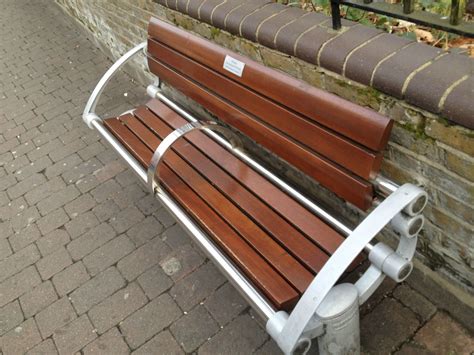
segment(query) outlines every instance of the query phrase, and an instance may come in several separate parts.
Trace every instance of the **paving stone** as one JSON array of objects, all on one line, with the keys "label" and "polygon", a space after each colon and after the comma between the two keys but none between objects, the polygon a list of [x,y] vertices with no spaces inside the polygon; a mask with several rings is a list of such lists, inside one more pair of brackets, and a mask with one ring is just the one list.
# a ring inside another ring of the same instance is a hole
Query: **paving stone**
[{"label": "paving stone", "polygon": [[152,215],[166,228],[170,227],[175,224],[176,224],[176,220],[175,219],[165,208],[161,208]]},{"label": "paving stone", "polygon": [[12,227],[15,232],[18,232],[25,228],[29,227],[32,223],[38,220],[39,220],[40,216],[38,211],[36,207],[32,207],[25,209],[18,213],[10,219],[10,223]]},{"label": "paving stone", "polygon": [[91,194],[98,203],[100,203],[104,201],[113,197],[113,195],[117,193],[122,189],[118,183],[114,180],[110,180],[106,182],[101,184],[93,190],[92,189]]},{"label": "paving stone", "polygon": [[40,172],[44,170],[48,167],[52,165],[52,161],[51,160],[48,156],[45,156],[33,162],[19,170],[15,172],[15,177],[19,180],[21,181],[27,178],[33,174]]},{"label": "paving stone", "polygon": [[113,228],[119,233],[125,232],[133,226],[143,220],[144,218],[143,214],[135,207],[130,207],[120,212],[114,217],[110,219],[110,223]]},{"label": "paving stone", "polygon": [[182,312],[169,295],[165,293],[152,301],[129,317],[121,323],[120,328],[125,337],[127,342],[133,350],[137,348],[163,329],[167,327],[175,320],[181,316]]},{"label": "paving stone", "polygon": [[191,240],[189,236],[184,231],[180,225],[177,224],[167,229],[162,235],[162,240],[166,242],[172,249],[178,249],[188,244],[189,244],[190,240]]},{"label": "paving stone", "polygon": [[118,329],[115,327],[102,335],[84,348],[82,351],[84,355],[103,354],[112,354],[114,355],[129,354],[130,352],[129,348],[124,340],[122,335]]},{"label": "paving stone", "polygon": [[51,282],[47,280],[30,291],[20,297],[21,306],[26,317],[30,317],[34,315],[45,308],[58,299],[58,297]]},{"label": "paving stone", "polygon": [[121,288],[125,286],[125,281],[116,268],[111,267],[88,281],[81,286],[70,295],[70,299],[78,314],[81,314],[87,311],[92,307]]},{"label": "paving stone", "polygon": [[175,281],[183,278],[196,269],[202,264],[204,263],[205,259],[201,254],[197,252],[195,248],[189,244],[187,244],[169,254],[159,263],[167,275],[171,277]]},{"label": "paving stone", "polygon": [[137,281],[142,288],[149,299],[152,299],[158,296],[173,286],[173,282],[163,271],[160,266],[156,265],[148,270],[138,277]]},{"label": "paving stone", "polygon": [[90,278],[82,262],[77,262],[60,272],[53,276],[52,280],[55,287],[60,297],[69,293],[74,290],[81,285],[88,281]]},{"label": "paving stone", "polygon": [[92,144],[88,145],[84,148],[78,151],[79,156],[85,161],[90,159],[94,157],[105,149],[103,145],[99,142],[95,142]]},{"label": "paving stone", "polygon": [[15,252],[25,247],[39,239],[41,235],[39,230],[35,224],[31,224],[18,232],[15,232],[13,235],[9,237],[9,242]]},{"label": "paving stone", "polygon": [[[119,173],[115,178],[115,179],[122,187],[126,187],[137,182],[137,178],[133,171],[129,169],[127,169]],[[149,194],[146,196],[150,195],[152,198],[153,196]]]},{"label": "paving stone", "polygon": [[12,199],[15,199],[25,194],[31,190],[41,185],[46,182],[46,180],[43,174],[33,174],[31,176],[7,189],[8,196]]},{"label": "paving stone", "polygon": [[90,194],[85,194],[80,196],[76,199],[65,205],[64,209],[72,219],[83,213],[89,210],[90,210],[96,206],[96,202],[95,201]]},{"label": "paving stone", "polygon": [[30,245],[25,248],[13,254],[0,262],[0,283],[28,266],[31,265],[41,258],[38,250],[35,245]]},{"label": "paving stone", "polygon": [[127,231],[127,234],[134,243],[138,246],[142,245],[160,234],[163,230],[163,226],[157,221],[155,217],[151,216],[145,218],[142,222],[134,226]]},{"label": "paving stone", "polygon": [[[257,355],[275,355],[282,354],[281,350],[275,342],[271,339],[268,341],[260,348],[254,353]],[[311,354],[311,351],[307,354]]]},{"label": "paving stone", "polygon": [[120,212],[120,209],[117,205],[113,200],[107,200],[103,202],[94,207],[92,211],[101,222],[107,221],[108,220]]},{"label": "paving stone", "polygon": [[40,312],[35,316],[36,321],[43,338],[46,338],[53,334],[55,330],[59,328],[77,318],[76,314],[70,302],[67,297],[63,297],[52,304]]},{"label": "paving stone", "polygon": [[59,150],[54,151],[50,153],[49,154],[50,158],[55,162],[57,162],[65,158],[81,149],[85,148],[85,143],[81,140],[79,139],[75,141],[67,144]]},{"label": "paving stone", "polygon": [[56,347],[52,339],[50,338],[37,345],[26,353],[26,355],[54,355],[58,354]]},{"label": "paving stone", "polygon": [[90,191],[100,185],[100,184],[96,177],[94,176],[88,176],[77,180],[76,184],[75,182],[76,187],[78,187],[82,194]]},{"label": "paving stone", "polygon": [[[144,215],[148,216],[160,209],[164,209],[159,202],[153,195],[149,194],[143,198],[138,201],[137,200],[136,206]],[[135,179],[136,180],[136,176],[133,176]]]},{"label": "paving stone", "polygon": [[[27,204],[24,198],[20,197],[20,198],[16,199],[4,206],[0,207],[0,215],[2,216],[2,220],[5,220],[4,226],[7,225],[10,231],[13,231],[13,225],[11,220],[16,216],[18,216],[26,210]],[[5,233],[1,236],[8,236],[9,232],[4,230],[4,227],[1,231]]]},{"label": "paving stone", "polygon": [[162,260],[166,256],[170,253],[169,247],[158,237],[157,237],[139,248],[118,262],[117,267],[125,278],[129,281],[133,280],[145,271]]},{"label": "paving stone", "polygon": [[45,235],[54,230],[62,226],[69,221],[69,218],[62,208],[56,210],[41,218],[37,223],[38,226],[43,235]]},{"label": "paving stone", "polygon": [[143,185],[137,181],[136,182],[124,188],[112,197],[114,201],[121,209],[125,209],[131,205],[136,203],[146,196],[149,193]]},{"label": "paving stone", "polygon": [[97,336],[91,323],[85,314],[79,318],[60,328],[55,331],[53,337],[54,341],[57,346],[58,351],[60,355],[65,354],[72,354],[81,349],[86,345],[94,340]]},{"label": "paving stone", "polygon": [[0,308],[0,337],[7,332],[18,325],[23,322],[24,318],[18,301],[14,301]]},{"label": "paving stone", "polygon": [[12,250],[9,243],[7,238],[0,238],[0,261],[4,259],[12,254]]},{"label": "paving stone", "polygon": [[198,354],[214,354],[218,353],[237,354],[250,354],[262,345],[267,340],[267,336],[263,329],[258,326],[256,322],[251,319],[249,315],[245,314],[238,317],[229,324],[209,341],[199,348]]},{"label": "paving stone", "polygon": [[38,270],[40,274],[44,280],[48,279],[68,266],[72,264],[72,260],[69,254],[65,248],[61,247],[51,254],[38,261],[37,266]]},{"label": "paving stone", "polygon": [[416,314],[417,314],[421,322],[423,323],[432,317],[436,312],[436,307],[429,301],[425,297],[414,291],[407,285],[403,284],[396,288],[393,294],[394,297],[398,299],[401,303],[412,310]]},{"label": "paving stone", "polygon": [[0,307],[1,307],[17,298],[37,285],[41,283],[41,279],[39,275],[34,266],[30,266],[17,274],[4,281],[0,285]]},{"label": "paving stone", "polygon": [[226,283],[208,298],[204,301],[204,305],[216,321],[221,325],[225,325],[248,307],[248,305],[238,292],[230,283]]},{"label": "paving stone", "polygon": [[171,296],[175,299],[181,308],[185,311],[189,310],[208,296],[223,283],[225,280],[221,273],[210,263],[207,263],[195,271],[185,278],[176,283],[174,287],[170,291]]},{"label": "paving stone", "polygon": [[96,216],[91,212],[86,212],[74,218],[64,226],[72,239],[76,238],[90,230],[96,226],[100,224],[100,223]]},{"label": "paving stone", "polygon": [[93,173],[97,178],[100,182],[104,182],[114,177],[121,172],[126,168],[125,164],[120,161],[121,160],[116,160],[105,165]]},{"label": "paving stone", "polygon": [[[361,320],[361,345],[364,351],[371,353],[382,353],[386,354],[392,352],[407,339],[413,335],[420,324],[414,313],[409,310],[393,299],[386,298],[370,313]],[[382,323],[385,329],[390,329],[386,332],[379,331]]]},{"label": "paving stone", "polygon": [[[125,288],[120,290],[97,305],[92,308],[88,313],[91,320],[100,335],[101,334],[120,322],[128,316],[146,304],[147,300],[146,296],[136,283],[131,283]],[[159,321],[158,319],[154,319],[155,321]]]},{"label": "paving stone", "polygon": [[115,237],[116,235],[115,230],[106,223],[104,223],[84,234],[67,245],[67,248],[74,261],[75,260],[79,260]]},{"label": "paving stone", "polygon": [[181,347],[188,353],[192,352],[207,340],[213,336],[220,328],[203,306],[198,305],[192,310],[170,326],[170,330]]},{"label": "paving stone", "polygon": [[[50,180],[32,189],[25,194],[25,198],[29,205],[32,206],[56,192],[58,192],[65,188],[66,186],[64,182],[59,176],[55,178]],[[24,181],[30,181],[31,177],[29,178]],[[36,176],[38,175],[33,175]]]},{"label": "paving stone", "polygon": [[75,166],[71,169],[64,171],[61,175],[65,182],[69,184],[73,183],[77,184],[86,177],[89,176],[102,165],[97,159],[91,159],[86,161]]},{"label": "paving stone", "polygon": [[41,337],[36,326],[34,319],[30,318],[23,323],[18,326],[7,333],[0,338],[0,349],[2,349],[4,355],[13,355],[22,354],[26,352],[37,344],[41,342]]},{"label": "paving stone", "polygon": [[[48,167],[46,169],[44,173],[48,179],[61,175],[73,169],[77,166],[82,163],[81,159],[77,154],[73,154],[59,161]],[[72,183],[66,180],[65,180],[66,183]]]},{"label": "paving stone", "polygon": [[185,353],[178,345],[175,340],[169,332],[170,331],[165,330],[154,337],[131,354],[136,355],[164,354],[175,355],[180,355]]},{"label": "paving stone", "polygon": [[89,272],[92,276],[104,270],[115,263],[134,250],[134,246],[127,236],[121,235],[110,241],[94,251],[82,259]]},{"label": "paving stone", "polygon": [[415,341],[420,344],[426,349],[432,353],[445,354],[472,354],[472,350],[474,349],[474,339],[460,324],[455,321],[447,314],[439,311],[433,318],[418,331],[414,338]]},{"label": "paving stone", "polygon": [[52,253],[58,249],[69,243],[70,237],[67,232],[63,229],[57,229],[50,232],[35,242],[37,246],[43,256],[46,256]]},{"label": "paving stone", "polygon": [[58,208],[63,206],[67,203],[73,200],[80,195],[79,191],[74,185],[69,185],[64,189],[53,194],[39,202],[37,206],[41,214],[44,215]]},{"label": "paving stone", "polygon": [[[372,295],[360,308],[360,313],[362,316],[370,312],[384,299],[390,294],[391,294],[397,285],[397,283],[389,278],[385,278],[385,279],[382,283]],[[356,273],[352,275],[356,277]]]}]

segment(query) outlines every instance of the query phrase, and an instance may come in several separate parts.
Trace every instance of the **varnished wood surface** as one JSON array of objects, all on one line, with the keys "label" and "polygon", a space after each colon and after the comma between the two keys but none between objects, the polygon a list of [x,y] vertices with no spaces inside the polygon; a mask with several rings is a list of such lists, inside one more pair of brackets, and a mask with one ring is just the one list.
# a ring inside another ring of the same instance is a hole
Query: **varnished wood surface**
[{"label": "varnished wood surface", "polygon": [[306,119],[300,115],[251,90],[232,80],[153,40],[148,41],[148,50],[151,56],[157,58],[169,67],[175,68],[188,77],[204,86],[210,91],[235,104],[254,116],[273,129],[281,131],[317,154],[324,156],[361,177],[367,179],[376,174],[380,166],[381,154],[375,153],[336,134]]},{"label": "varnished wood surface", "polygon": [[[332,253],[342,241],[342,237],[299,204],[222,147],[201,132],[194,132],[177,141],[166,155],[160,170],[163,186],[186,210],[230,257],[247,276],[278,309],[290,309]],[[106,120],[105,125],[137,159],[144,167],[148,166],[152,153],[164,137],[186,121],[165,105],[153,99],[147,105],[137,108],[134,113]],[[221,162],[227,162],[224,167]]]},{"label": "varnished wood surface", "polygon": [[[389,119],[372,110],[365,108],[322,90],[316,88],[302,81],[278,71],[266,67],[250,59],[160,20],[156,18],[151,18],[148,27],[148,33],[150,37],[172,48],[178,49],[183,54],[220,73],[237,81],[275,101],[293,109],[312,120],[363,145],[375,151],[381,151],[387,144],[393,122]],[[223,69],[222,65],[227,54],[246,64],[244,74],[239,78]]]},{"label": "varnished wood surface", "polygon": [[285,135],[268,127],[220,97],[214,95],[198,84],[160,62],[152,59],[149,63],[149,68],[163,80],[208,109],[223,121],[247,135],[263,146],[281,157],[346,200],[365,210],[371,206],[373,195],[372,184],[358,177],[328,160],[315,154],[289,138]]}]

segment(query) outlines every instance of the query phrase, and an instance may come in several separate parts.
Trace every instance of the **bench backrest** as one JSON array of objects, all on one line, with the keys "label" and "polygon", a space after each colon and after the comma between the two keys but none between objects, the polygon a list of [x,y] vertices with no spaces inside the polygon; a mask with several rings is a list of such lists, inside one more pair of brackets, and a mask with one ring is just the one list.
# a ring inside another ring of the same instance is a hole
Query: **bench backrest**
[{"label": "bench backrest", "polygon": [[392,124],[391,120],[375,112],[313,87],[304,82],[272,69],[162,21],[152,17],[148,30],[148,63],[151,71],[163,80],[203,106],[221,120],[237,129],[262,146],[274,153],[347,201],[365,210],[371,206],[373,198],[373,189],[370,179],[374,178],[380,169],[382,154],[388,140]]}]

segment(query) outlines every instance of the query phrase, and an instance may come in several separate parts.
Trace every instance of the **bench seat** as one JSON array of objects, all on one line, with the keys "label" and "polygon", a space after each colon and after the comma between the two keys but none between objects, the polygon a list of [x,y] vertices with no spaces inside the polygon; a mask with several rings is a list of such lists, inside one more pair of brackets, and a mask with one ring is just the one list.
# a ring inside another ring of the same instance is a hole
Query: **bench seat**
[{"label": "bench seat", "polygon": [[[264,320],[268,332],[285,354],[309,348],[312,339],[318,338],[321,353],[328,353],[334,342],[346,353],[358,353],[359,343],[358,307],[376,290],[386,275],[400,283],[410,274],[418,236],[423,224],[422,211],[428,200],[426,192],[409,183],[399,186],[378,174],[393,123],[389,118],[330,94],[162,21],[152,18],[149,24],[148,39],[123,55],[101,78],[84,109],[83,118],[88,126],[97,130],[155,195]],[[94,112],[99,98],[112,76],[133,57],[144,50],[149,71],[157,77],[146,89],[151,101],[116,117],[103,119]],[[374,208],[356,228],[352,229],[339,220],[343,215],[329,213],[252,156],[245,146],[252,141],[253,149],[264,148],[351,205],[365,211]],[[354,283],[340,283],[341,277],[359,263],[364,250],[371,263]],[[382,242],[372,242],[380,231],[389,224],[400,237],[398,246],[395,250]],[[179,92],[202,107],[209,115],[194,115],[172,99],[174,90]]]},{"label": "bench seat", "polygon": [[[176,142],[170,152],[165,156],[160,172],[163,186],[186,210],[200,225],[271,302],[277,309],[290,310],[317,273],[343,240],[342,236],[295,200],[205,134],[197,131]],[[188,121],[159,101],[154,99],[130,113],[104,120],[105,125],[146,169],[153,153],[163,139],[175,129],[184,125]]]}]

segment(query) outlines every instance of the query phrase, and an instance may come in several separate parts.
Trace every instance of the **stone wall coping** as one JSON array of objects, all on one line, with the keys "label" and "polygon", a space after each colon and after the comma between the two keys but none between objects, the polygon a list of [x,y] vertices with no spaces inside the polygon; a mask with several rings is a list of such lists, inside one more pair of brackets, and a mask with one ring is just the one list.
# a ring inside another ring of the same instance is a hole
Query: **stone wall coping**
[{"label": "stone wall coping", "polygon": [[306,61],[373,88],[426,110],[440,115],[449,121],[474,130],[474,59],[462,54],[446,52],[434,47],[349,21],[343,20],[343,27],[341,31],[334,31],[331,27],[331,18],[323,14],[312,12],[276,3],[270,0],[153,0],[158,3],[241,37]]}]

